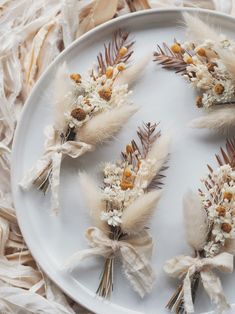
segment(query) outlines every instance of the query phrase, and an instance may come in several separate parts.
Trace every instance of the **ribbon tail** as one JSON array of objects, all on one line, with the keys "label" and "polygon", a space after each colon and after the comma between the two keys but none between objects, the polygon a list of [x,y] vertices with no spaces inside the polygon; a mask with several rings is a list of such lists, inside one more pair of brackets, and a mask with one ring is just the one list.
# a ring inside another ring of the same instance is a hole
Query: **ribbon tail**
[{"label": "ribbon tail", "polygon": [[51,204],[53,212],[56,214],[59,212],[59,194],[60,176],[60,172],[62,157],[62,153],[57,153],[57,152],[53,154],[52,161],[52,171],[50,179],[51,193]]},{"label": "ribbon tail", "polygon": [[147,259],[141,256],[134,248],[126,247],[122,247],[120,250],[122,257],[122,261],[124,272],[127,278],[131,284],[134,290],[142,297],[147,293],[151,291],[155,282],[155,276],[153,271]]},{"label": "ribbon tail", "polygon": [[212,271],[208,270],[203,271],[202,269],[201,274],[202,283],[203,285],[205,290],[209,296],[211,300],[211,301],[215,303],[217,307],[216,312],[218,314],[222,314],[222,313],[230,308],[230,305],[228,304],[224,294],[221,282],[218,276],[215,275]]},{"label": "ribbon tail", "polygon": [[191,284],[191,275],[192,275],[190,271],[188,271],[184,280],[183,285],[183,289],[184,307],[186,312],[189,313],[194,313],[194,306],[192,297]]},{"label": "ribbon tail", "polygon": [[110,251],[104,248],[103,249],[100,247],[95,247],[93,248],[87,249],[79,251],[73,254],[65,263],[62,267],[62,269],[67,269],[70,271],[71,271],[75,268],[76,268],[78,262],[86,258],[94,256],[102,256],[106,257],[109,252]]},{"label": "ribbon tail", "polygon": [[28,171],[20,182],[19,181],[19,186],[24,190],[29,190],[35,181],[40,175],[47,167],[50,161],[48,157],[49,156],[43,156],[42,158],[37,161],[35,166],[34,166]]}]

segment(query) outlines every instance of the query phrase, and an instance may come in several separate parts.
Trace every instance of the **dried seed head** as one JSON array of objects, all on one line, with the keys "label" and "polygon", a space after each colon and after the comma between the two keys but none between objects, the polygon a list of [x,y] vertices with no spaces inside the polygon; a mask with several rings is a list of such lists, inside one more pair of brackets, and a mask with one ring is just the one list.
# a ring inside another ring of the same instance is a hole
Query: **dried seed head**
[{"label": "dried seed head", "polygon": [[122,190],[133,189],[134,186],[133,183],[125,181],[122,181],[120,184],[120,186]]},{"label": "dried seed head", "polygon": [[171,51],[175,53],[180,53],[181,51],[181,47],[178,43],[174,43],[171,47]]},{"label": "dried seed head", "polygon": [[74,82],[78,84],[81,83],[81,75],[77,73],[74,73],[70,75],[70,77]]},{"label": "dried seed head", "polygon": [[223,199],[227,199],[228,201],[232,201],[231,200],[233,196],[233,194],[229,192],[224,192],[223,195]]},{"label": "dried seed head", "polygon": [[203,48],[198,48],[196,51],[199,56],[204,57],[206,56],[206,50]]},{"label": "dried seed head", "polygon": [[117,66],[118,71],[120,71],[120,72],[124,70],[125,70],[125,63],[121,62],[123,63],[119,63]]},{"label": "dried seed head", "polygon": [[198,108],[199,108],[203,107],[202,96],[197,96],[196,99],[196,104]]},{"label": "dried seed head", "polygon": [[81,108],[76,108],[72,110],[71,115],[71,116],[79,121],[83,121],[86,117],[86,112]]},{"label": "dried seed head", "polygon": [[125,56],[126,52],[127,54],[128,49],[124,46],[122,47],[121,47],[119,51],[119,55],[122,57]]},{"label": "dried seed head", "polygon": [[222,223],[221,226],[221,228],[224,232],[229,233],[230,233],[231,229],[232,231],[232,226],[228,223]]},{"label": "dried seed head", "polygon": [[225,207],[221,206],[218,206],[216,209],[216,210],[218,213],[218,215],[224,217],[226,213],[226,211]]},{"label": "dried seed head", "polygon": [[133,153],[133,148],[131,144],[127,144],[129,145],[126,145],[126,153],[129,154]]},{"label": "dried seed head", "polygon": [[105,87],[98,92],[100,97],[105,100],[108,101],[111,99],[112,93],[112,89],[108,87]]},{"label": "dried seed head", "polygon": [[208,71],[213,72],[216,64],[211,62],[207,64],[207,67]]},{"label": "dried seed head", "polygon": [[112,78],[113,74],[113,68],[114,67],[110,66],[108,68],[107,66],[106,73],[106,77],[108,78]]},{"label": "dried seed head", "polygon": [[223,93],[224,91],[224,86],[221,84],[219,83],[215,85],[214,88],[215,93],[219,95]]}]

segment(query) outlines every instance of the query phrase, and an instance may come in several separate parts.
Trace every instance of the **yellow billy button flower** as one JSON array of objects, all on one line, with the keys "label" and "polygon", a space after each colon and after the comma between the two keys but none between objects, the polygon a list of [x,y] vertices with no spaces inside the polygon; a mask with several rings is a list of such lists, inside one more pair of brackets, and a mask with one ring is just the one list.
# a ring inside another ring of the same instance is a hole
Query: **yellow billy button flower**
[{"label": "yellow billy button flower", "polygon": [[122,57],[125,56],[126,52],[127,54],[128,49],[124,46],[122,47],[121,47],[119,51],[119,55]]},{"label": "yellow billy button flower", "polygon": [[206,50],[203,48],[198,48],[196,51],[196,52],[199,56],[204,57],[206,56]]},{"label": "yellow billy button flower", "polygon": [[223,194],[223,198],[229,200],[227,201],[231,201],[231,200],[233,196],[233,194],[229,192],[224,192]]},{"label": "yellow billy button flower", "polygon": [[79,121],[83,121],[86,117],[86,112],[81,108],[76,108],[72,110],[71,115],[71,116]]},{"label": "yellow billy button flower", "polygon": [[70,77],[74,82],[78,84],[81,83],[81,75],[77,73],[74,73],[70,75]]},{"label": "yellow billy button flower", "polygon": [[108,79],[112,78],[113,74],[113,68],[114,67],[110,66],[108,68],[107,66],[106,72],[106,76]]},{"label": "yellow billy button flower", "polygon": [[219,216],[220,216],[224,217],[226,213],[226,211],[225,207],[221,206],[218,206],[216,209],[217,212]]},{"label": "yellow billy button flower", "polygon": [[130,178],[132,176],[132,172],[128,169],[127,168],[124,172],[124,176],[127,178]]},{"label": "yellow billy button flower", "polygon": [[189,64],[193,64],[193,60],[191,56],[190,56],[186,59],[186,63]]},{"label": "yellow billy button flower", "polygon": [[134,186],[132,182],[128,182],[124,180],[120,183],[120,186],[122,190],[133,189]]},{"label": "yellow billy button flower", "polygon": [[174,43],[171,47],[171,51],[174,53],[180,53],[181,51],[181,47],[178,43]]},{"label": "yellow billy button flower", "polygon": [[118,71],[120,71],[120,72],[125,70],[125,63],[121,62],[123,63],[119,63],[117,66]]},{"label": "yellow billy button flower", "polygon": [[196,104],[198,108],[199,108],[203,107],[202,96],[197,96],[196,99]]},{"label": "yellow billy button flower", "polygon": [[109,87],[105,87],[98,92],[100,97],[105,100],[108,101],[111,99],[112,93],[112,89]]},{"label": "yellow billy button flower", "polygon": [[129,154],[133,153],[133,148],[131,144],[127,144],[129,145],[126,145],[126,153]]},{"label": "yellow billy button flower", "polygon": [[224,86],[221,84],[219,83],[215,85],[214,88],[215,93],[219,95],[223,93],[224,91]]}]

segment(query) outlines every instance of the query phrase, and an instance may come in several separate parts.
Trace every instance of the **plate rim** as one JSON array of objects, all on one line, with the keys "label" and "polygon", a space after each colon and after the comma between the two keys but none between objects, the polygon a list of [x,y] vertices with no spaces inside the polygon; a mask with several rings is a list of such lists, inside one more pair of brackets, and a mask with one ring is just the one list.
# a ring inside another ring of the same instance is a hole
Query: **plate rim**
[{"label": "plate rim", "polygon": [[[88,38],[94,36],[98,32],[111,26],[130,19],[134,19],[138,16],[143,16],[154,15],[162,12],[165,13],[172,13],[177,12],[181,13],[185,12],[203,14],[229,20],[235,23],[235,17],[225,13],[199,8],[192,8],[182,7],[180,8],[155,8],[126,14],[101,24],[90,30],[74,41],[55,58],[46,69],[34,85],[21,111],[19,120],[17,123],[12,143],[10,179],[11,183],[12,199],[19,227],[32,256],[46,275],[67,295],[73,300],[85,308],[98,314],[109,314],[110,312],[101,312],[103,309],[97,309],[97,303],[89,304],[89,300],[80,299],[75,297],[75,292],[74,294],[65,287],[64,287],[62,282],[52,274],[47,271],[47,267],[45,262],[41,260],[40,255],[28,236],[23,227],[23,216],[14,204],[17,203],[16,199],[17,181],[15,184],[14,174],[17,163],[17,148],[18,138],[20,138],[20,132],[23,122],[22,118],[30,105],[31,101],[34,97],[37,91],[38,87],[54,66],[61,59],[70,51],[74,49],[78,45],[83,42]],[[144,313],[129,309],[117,304],[113,304],[109,304],[112,308],[113,314],[118,314],[122,313],[131,314],[144,314]],[[212,312],[207,312],[203,314],[208,314]]]}]

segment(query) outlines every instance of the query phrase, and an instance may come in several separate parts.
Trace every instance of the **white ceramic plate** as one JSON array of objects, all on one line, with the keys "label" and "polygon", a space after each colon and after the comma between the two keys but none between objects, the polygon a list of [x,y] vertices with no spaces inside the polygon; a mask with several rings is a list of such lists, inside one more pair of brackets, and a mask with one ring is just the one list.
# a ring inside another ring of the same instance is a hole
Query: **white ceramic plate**
[{"label": "white ceramic plate", "polygon": [[[186,125],[189,120],[201,114],[194,104],[195,94],[181,76],[161,69],[155,63],[150,62],[145,72],[134,88],[133,99],[141,107],[140,111],[134,116],[112,144],[102,146],[94,152],[86,155],[78,160],[63,160],[61,177],[61,214],[57,217],[51,217],[49,195],[45,197],[39,191],[22,192],[17,185],[24,173],[33,165],[43,152],[43,128],[52,122],[52,110],[51,95],[52,83],[57,66],[65,60],[72,72],[84,72],[92,65],[104,42],[109,40],[116,29],[123,27],[131,32],[136,41],[134,56],[135,60],[152,52],[158,43],[165,41],[172,44],[173,39],[184,40],[184,29],[182,25],[181,10],[151,10],[125,16],[107,23],[91,31],[73,44],[56,59],[36,85],[26,104],[16,131],[12,160],[12,185],[17,215],[22,232],[33,255],[46,273],[72,298],[96,313],[104,314],[139,313],[168,313],[164,308],[167,301],[176,287],[177,281],[167,278],[162,269],[164,261],[178,254],[190,253],[190,249],[185,241],[182,217],[182,196],[188,188],[197,189],[201,177],[206,171],[206,164],[216,165],[214,155],[224,143],[224,138],[208,131],[188,129]],[[114,292],[110,301],[102,301],[95,296],[103,259],[95,258],[81,262],[76,271],[71,274],[60,271],[60,266],[75,251],[87,248],[84,232],[90,223],[86,208],[79,187],[77,175],[79,169],[89,171],[100,183],[99,170],[99,162],[115,160],[123,147],[135,134],[136,127],[143,121],[160,121],[162,132],[170,130],[173,137],[170,163],[165,182],[165,192],[151,225],[153,237],[156,243],[152,263],[157,275],[157,283],[151,294],[143,299],[133,292],[118,263],[115,268]],[[231,17],[207,11],[199,11],[201,16],[217,26],[226,34],[234,38],[234,30],[235,20]],[[226,294],[230,303],[235,303],[235,274],[221,276]],[[196,313],[204,313],[212,309],[210,302],[203,289],[199,289],[196,305]]]}]

